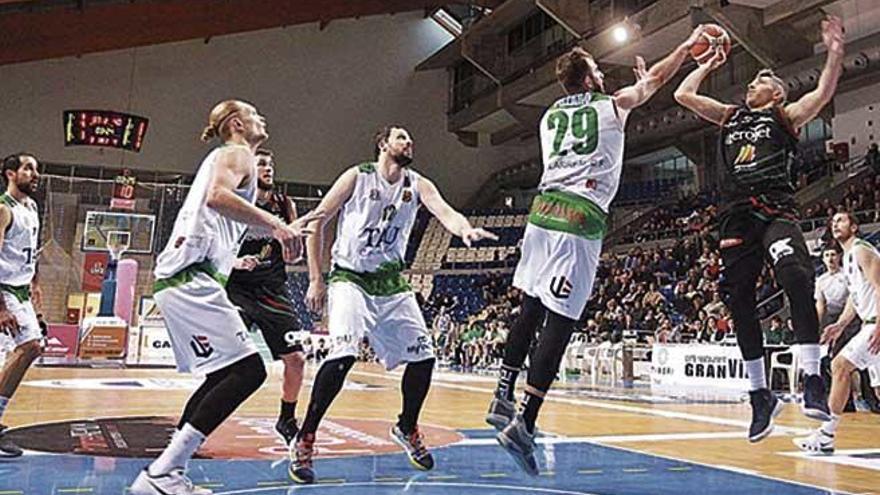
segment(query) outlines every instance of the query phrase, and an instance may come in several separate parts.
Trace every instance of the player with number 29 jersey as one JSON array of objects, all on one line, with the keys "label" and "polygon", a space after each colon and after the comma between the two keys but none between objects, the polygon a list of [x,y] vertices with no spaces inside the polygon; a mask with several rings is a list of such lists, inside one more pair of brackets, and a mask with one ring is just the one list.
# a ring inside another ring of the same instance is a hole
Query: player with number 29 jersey
[{"label": "player with number 29 jersey", "polygon": [[540,126],[541,150],[544,169],[539,187],[540,191],[556,190],[569,192],[590,200],[606,212],[618,189],[623,160],[624,138],[624,127],[627,111],[617,108],[612,97],[596,92],[588,92],[564,97],[555,102],[543,116]]}]

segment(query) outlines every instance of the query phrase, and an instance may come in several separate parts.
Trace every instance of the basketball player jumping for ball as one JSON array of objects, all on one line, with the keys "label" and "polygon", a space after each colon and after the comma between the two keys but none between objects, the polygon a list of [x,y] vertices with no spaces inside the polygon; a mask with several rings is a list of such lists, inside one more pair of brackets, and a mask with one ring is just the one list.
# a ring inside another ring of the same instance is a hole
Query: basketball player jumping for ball
[{"label": "basketball player jumping for ball", "polygon": [[[531,475],[539,474],[535,451],[535,424],[541,404],[555,377],[576,322],[581,316],[591,292],[597,269],[609,206],[618,189],[624,154],[624,129],[630,111],[643,104],[679,70],[690,49],[706,28],[701,26],[668,56],[646,71],[643,59],[637,57],[637,82],[610,95],[605,95],[604,76],[589,53],[578,46],[557,60],[556,75],[567,96],[556,101],[543,115],[539,129],[544,171],[529,217],[522,243],[522,254],[512,283],[524,292],[522,311],[508,335],[498,384],[486,418],[487,422],[499,429],[497,440],[522,468]],[[516,413],[514,403],[515,383],[536,332],[542,324],[540,335],[530,365],[524,399]]]},{"label": "basketball player jumping for ball", "polygon": [[[40,339],[42,335],[34,306],[40,307],[41,299],[36,274],[36,263],[40,222],[37,205],[32,197],[39,183],[38,163],[35,157],[28,153],[16,153],[3,159],[2,172],[6,185],[6,192],[0,196],[0,331],[13,339],[15,347],[8,356],[0,374],[0,420],[28,369],[41,352]],[[5,436],[6,427],[0,424],[0,458],[20,457],[23,451]]]},{"label": "basketball player jumping for ball", "polygon": [[280,242],[285,260],[291,260],[299,238],[309,232],[302,227],[318,216],[308,214],[290,224],[253,204],[257,195],[257,176],[255,151],[267,138],[265,120],[251,104],[229,99],[214,106],[202,136],[203,141],[218,137],[223,144],[210,152],[200,166],[184,203],[178,212],[170,239],[156,261],[154,297],[166,323],[179,371],[205,375],[206,379],[189,399],[170,443],[157,459],[141,472],[129,491],[136,495],[168,495],[211,494],[209,490],[194,485],[185,474],[186,463],[210,434],[264,382],[267,373],[236,307],[229,300],[224,287],[248,226],[264,229]]},{"label": "basketball player jumping for ball", "polygon": [[745,104],[740,106],[725,104],[697,92],[702,81],[726,60],[725,52],[717,48],[713,57],[699,66],[683,80],[675,94],[676,100],[706,120],[719,125],[719,157],[724,175],[720,219],[720,244],[724,268],[721,288],[732,313],[738,343],[749,374],[752,417],[748,439],[757,443],[772,432],[774,418],[782,410],[782,404],[768,389],[765,373],[763,336],[756,314],[756,281],[767,259],[771,262],[777,282],[781,285],[790,303],[796,341],[799,347],[805,378],[802,410],[811,419],[828,420],[829,414],[824,383],[819,373],[819,326],[814,300],[814,268],[798,221],[799,215],[794,195],[798,175],[796,156],[799,129],[815,118],[834,95],[844,56],[844,37],[841,19],[830,16],[822,22],[822,37],[827,50],[827,58],[816,89],[807,93],[796,102],[788,103],[786,84],[770,70],[761,70],[748,86]]},{"label": "basketball player jumping for ball", "polygon": [[[823,342],[837,340],[857,315],[861,320],[862,328],[843,348],[832,362],[832,384],[829,398],[830,416],[820,427],[807,437],[792,439],[796,446],[809,453],[830,455],[834,453],[834,440],[850,391],[852,373],[857,370],[880,366],[880,328],[877,324],[877,311],[880,301],[880,252],[870,243],[857,237],[859,224],[852,213],[836,213],[832,219],[831,230],[834,238],[844,248],[843,271],[849,291],[849,296],[844,310],[835,323],[827,326],[822,337]],[[874,388],[880,386],[880,378],[871,374],[871,384]]]},{"label": "basketball player jumping for ball", "polygon": [[[341,388],[348,372],[354,363],[362,340],[366,335],[376,354],[389,371],[406,362],[401,386],[403,407],[397,422],[391,429],[391,438],[403,448],[414,467],[421,470],[432,470],[434,461],[424,444],[418,425],[419,415],[430,386],[435,359],[430,336],[412,290],[402,275],[406,247],[420,204],[424,204],[448,231],[461,238],[466,246],[483,239],[497,239],[496,235],[479,228],[473,228],[467,219],[447,204],[434,184],[410,168],[413,157],[413,142],[408,132],[400,126],[387,126],[375,136],[376,161],[350,168],[338,178],[317,209],[324,218],[307,244],[310,283],[306,301],[312,311],[321,312],[326,294],[328,309],[328,328],[332,342],[331,352],[320,367],[315,378],[307,412],[297,439],[289,472],[294,482],[306,484],[315,482],[313,462],[315,435],[322,418]],[[339,213],[336,238],[332,250],[332,268],[327,289],[321,274],[323,225],[325,221]]]},{"label": "basketball player jumping for ball", "polygon": [[[240,310],[247,327],[257,324],[274,359],[280,359],[284,366],[280,413],[274,428],[288,446],[298,431],[295,418],[296,403],[302,385],[305,359],[299,329],[299,324],[289,294],[281,243],[269,231],[249,228],[227,286],[227,293],[230,299]],[[257,206],[289,224],[296,219],[296,207],[288,197],[279,191],[274,191],[274,159],[271,151],[259,148],[256,152],[257,188]],[[302,250],[301,242],[297,241],[291,256],[295,259],[300,257]]]}]

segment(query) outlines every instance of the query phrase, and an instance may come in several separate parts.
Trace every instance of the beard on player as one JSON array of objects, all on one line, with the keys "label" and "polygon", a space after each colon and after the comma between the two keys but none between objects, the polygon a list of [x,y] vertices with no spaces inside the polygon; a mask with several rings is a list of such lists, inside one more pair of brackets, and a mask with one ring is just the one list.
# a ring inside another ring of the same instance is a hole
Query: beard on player
[{"label": "beard on player", "polygon": [[407,167],[411,164],[413,160],[413,156],[412,149],[410,148],[402,151],[398,153],[391,154],[391,158],[399,165],[402,167]]}]

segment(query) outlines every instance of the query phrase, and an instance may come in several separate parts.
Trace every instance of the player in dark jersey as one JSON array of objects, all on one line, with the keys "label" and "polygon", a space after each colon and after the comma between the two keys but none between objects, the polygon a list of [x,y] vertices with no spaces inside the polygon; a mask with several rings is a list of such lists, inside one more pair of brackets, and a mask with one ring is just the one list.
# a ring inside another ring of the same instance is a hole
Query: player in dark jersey
[{"label": "player in dark jersey", "polygon": [[829,16],[822,24],[822,36],[828,55],[816,88],[793,103],[786,103],[787,86],[769,70],[762,70],[748,86],[745,105],[728,105],[696,92],[707,75],[725,61],[725,53],[719,47],[711,60],[699,66],[683,80],[675,95],[677,101],[703,118],[720,126],[719,159],[723,173],[720,221],[720,245],[724,267],[721,287],[732,314],[738,342],[751,382],[750,398],[753,414],[748,437],[751,442],[761,441],[773,430],[773,419],[781,410],[782,404],[768,389],[765,374],[763,336],[756,314],[756,282],[766,259],[772,263],[774,274],[789,300],[802,367],[805,373],[803,413],[812,419],[825,420],[829,418],[826,391],[819,373],[819,325],[813,296],[814,270],[798,221],[799,215],[794,196],[797,171],[795,163],[798,130],[814,118],[833,97],[842,68],[844,53],[843,27],[840,18]]},{"label": "player in dark jersey", "polygon": [[[295,416],[296,403],[302,383],[305,360],[300,335],[300,328],[289,295],[285,265],[280,244],[267,232],[261,232],[249,229],[239,252],[234,271],[230,275],[227,290],[229,298],[240,310],[243,320],[248,327],[255,325],[260,329],[274,359],[281,359],[284,364],[281,407],[275,429],[288,445],[298,432]],[[296,218],[296,207],[286,195],[274,190],[274,160],[271,151],[259,148],[256,152],[257,161],[258,187],[257,206],[277,216],[288,224]],[[299,258],[302,252],[301,242],[294,257]]]}]

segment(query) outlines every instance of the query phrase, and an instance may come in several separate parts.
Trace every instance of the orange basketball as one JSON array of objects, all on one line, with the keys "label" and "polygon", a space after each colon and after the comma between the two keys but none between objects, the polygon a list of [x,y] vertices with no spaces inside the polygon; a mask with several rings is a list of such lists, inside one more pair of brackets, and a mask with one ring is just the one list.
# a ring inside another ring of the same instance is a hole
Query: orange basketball
[{"label": "orange basketball", "polygon": [[713,24],[709,24],[701,36],[691,48],[690,53],[693,59],[698,63],[702,63],[710,59],[714,54],[716,47],[721,46],[725,54],[729,54],[731,47],[730,35],[720,26]]}]

